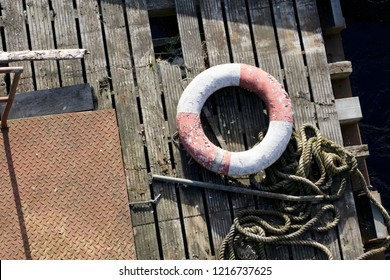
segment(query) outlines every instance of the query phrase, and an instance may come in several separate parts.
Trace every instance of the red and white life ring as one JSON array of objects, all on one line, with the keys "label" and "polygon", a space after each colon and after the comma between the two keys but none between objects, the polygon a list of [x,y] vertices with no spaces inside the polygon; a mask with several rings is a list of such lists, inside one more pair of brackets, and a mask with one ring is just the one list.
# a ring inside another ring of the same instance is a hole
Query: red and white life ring
[{"label": "red and white life ring", "polygon": [[[194,78],[184,91],[179,101],[177,109],[177,127],[181,141],[185,148],[194,159],[205,168],[224,175],[235,176],[253,174],[265,169],[275,162],[284,152],[292,134],[293,116],[290,98],[280,83],[273,77],[259,68],[249,65],[232,63],[214,66],[204,71]],[[238,86],[254,92],[260,96],[266,105],[270,121],[268,130],[265,137],[259,144],[248,150],[240,152],[232,152],[224,150],[216,146],[206,137],[201,124],[200,113],[203,106],[208,97],[218,90],[229,86]]]}]

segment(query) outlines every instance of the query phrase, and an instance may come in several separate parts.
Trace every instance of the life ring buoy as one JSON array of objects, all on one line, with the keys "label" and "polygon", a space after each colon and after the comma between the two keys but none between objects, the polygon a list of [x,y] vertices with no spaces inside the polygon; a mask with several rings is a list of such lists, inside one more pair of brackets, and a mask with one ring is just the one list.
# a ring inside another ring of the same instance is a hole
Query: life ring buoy
[{"label": "life ring buoy", "polygon": [[[214,66],[204,71],[194,78],[184,91],[178,103],[176,120],[178,132],[181,142],[190,155],[202,166],[217,173],[232,176],[254,174],[268,167],[280,157],[286,148],[292,134],[293,116],[290,98],[280,83],[272,76],[259,68],[244,64],[231,63]],[[269,126],[265,137],[259,144],[248,150],[240,152],[231,152],[220,148],[213,144],[206,136],[203,130],[200,118],[200,113],[205,102],[213,93],[222,88],[230,86],[238,86],[258,94],[266,105],[269,118]]]}]

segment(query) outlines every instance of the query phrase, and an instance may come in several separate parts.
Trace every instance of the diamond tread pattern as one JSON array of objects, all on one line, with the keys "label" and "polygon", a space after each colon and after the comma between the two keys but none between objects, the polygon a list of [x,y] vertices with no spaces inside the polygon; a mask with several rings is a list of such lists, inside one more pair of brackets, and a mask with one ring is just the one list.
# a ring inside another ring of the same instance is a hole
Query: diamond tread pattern
[{"label": "diamond tread pattern", "polygon": [[90,112],[74,113],[9,121],[9,130],[2,130],[0,137],[0,259],[135,259],[134,241],[117,126],[114,109]]}]

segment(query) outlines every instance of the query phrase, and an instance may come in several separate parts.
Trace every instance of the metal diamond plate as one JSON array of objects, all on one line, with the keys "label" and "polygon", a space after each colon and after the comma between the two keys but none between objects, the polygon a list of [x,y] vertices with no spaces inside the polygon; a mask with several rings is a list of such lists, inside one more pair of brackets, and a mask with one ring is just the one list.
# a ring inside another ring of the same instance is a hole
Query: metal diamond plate
[{"label": "metal diamond plate", "polygon": [[9,130],[3,130],[0,137],[0,259],[135,259],[135,250],[127,194],[116,119],[115,110],[75,113],[9,121]]}]

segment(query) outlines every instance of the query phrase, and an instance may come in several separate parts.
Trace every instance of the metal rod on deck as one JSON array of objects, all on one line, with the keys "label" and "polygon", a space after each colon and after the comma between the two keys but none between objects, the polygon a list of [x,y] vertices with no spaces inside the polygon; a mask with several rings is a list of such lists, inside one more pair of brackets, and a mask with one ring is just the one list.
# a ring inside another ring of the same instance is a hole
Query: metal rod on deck
[{"label": "metal rod on deck", "polygon": [[228,192],[239,193],[261,197],[282,200],[299,202],[304,201],[308,201],[315,202],[322,201],[326,198],[322,195],[297,196],[269,192],[249,189],[244,188],[240,187],[221,185],[220,184],[208,183],[186,179],[166,176],[153,174],[152,179],[157,181],[161,181],[179,184],[197,187],[218,190]]}]

